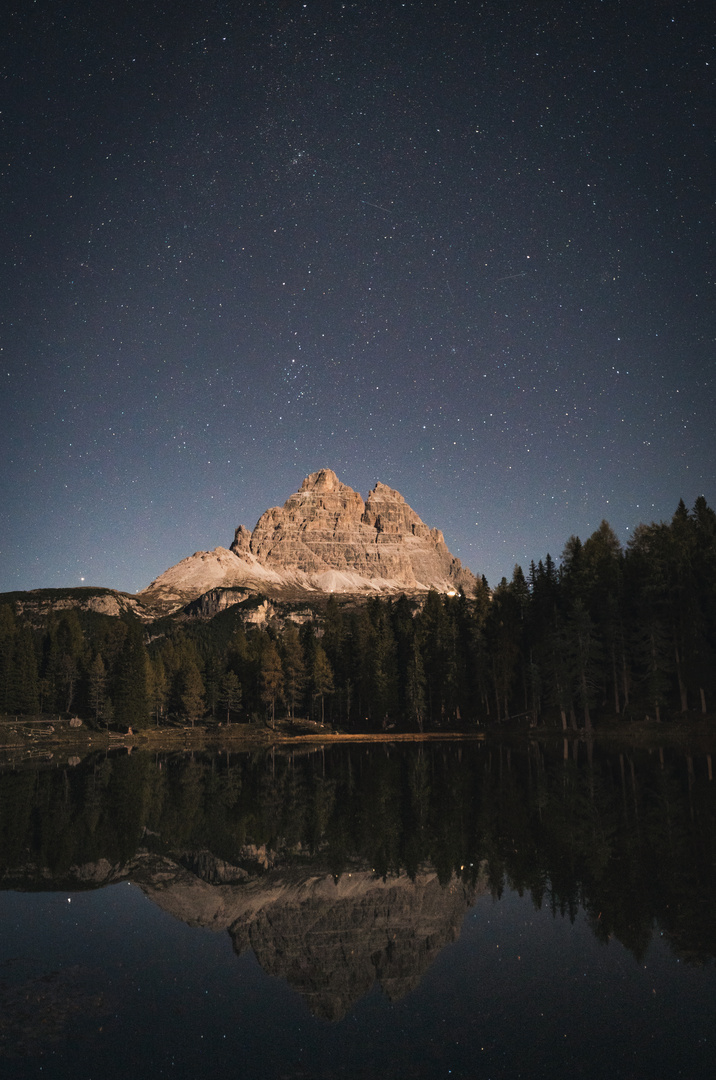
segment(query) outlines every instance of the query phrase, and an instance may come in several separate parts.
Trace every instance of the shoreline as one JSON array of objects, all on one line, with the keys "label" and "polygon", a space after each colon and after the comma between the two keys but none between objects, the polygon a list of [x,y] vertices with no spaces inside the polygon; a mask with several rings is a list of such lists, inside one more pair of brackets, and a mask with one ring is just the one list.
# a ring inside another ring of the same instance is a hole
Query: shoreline
[{"label": "shoreline", "polygon": [[687,751],[691,749],[716,753],[716,729],[700,720],[670,723],[647,721],[601,727],[590,734],[581,729],[496,727],[469,731],[434,731],[418,732],[390,731],[351,733],[329,730],[305,722],[291,726],[279,724],[275,729],[239,724],[219,728],[145,728],[131,733],[105,732],[82,728],[71,728],[66,720],[56,725],[7,720],[0,722],[0,739],[7,733],[8,741],[0,741],[0,768],[45,761],[75,765],[89,754],[114,750],[162,752],[204,751],[211,753],[233,752],[246,753],[279,749],[322,747],[343,744],[380,744],[449,742],[534,743],[557,742],[656,750],[668,746]]}]

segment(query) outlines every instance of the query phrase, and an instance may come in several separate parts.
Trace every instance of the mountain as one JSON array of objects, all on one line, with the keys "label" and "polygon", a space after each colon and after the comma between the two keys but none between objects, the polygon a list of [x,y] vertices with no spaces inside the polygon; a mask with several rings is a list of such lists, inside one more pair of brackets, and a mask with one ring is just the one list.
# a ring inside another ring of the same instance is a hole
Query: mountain
[{"label": "mountain", "polygon": [[426,526],[400,493],[378,482],[364,502],[360,494],[341,482],[331,469],[323,469],[308,476],[283,506],[269,509],[260,518],[253,531],[239,525],[230,549],[219,547],[209,552],[198,552],[167,570],[138,595],[138,600],[152,613],[170,613],[211,592],[218,609],[257,594],[276,600],[303,600],[332,593],[362,596],[381,594],[422,594],[431,589],[450,594],[462,588],[470,592],[475,584],[475,576],[450,554],[440,530]]}]

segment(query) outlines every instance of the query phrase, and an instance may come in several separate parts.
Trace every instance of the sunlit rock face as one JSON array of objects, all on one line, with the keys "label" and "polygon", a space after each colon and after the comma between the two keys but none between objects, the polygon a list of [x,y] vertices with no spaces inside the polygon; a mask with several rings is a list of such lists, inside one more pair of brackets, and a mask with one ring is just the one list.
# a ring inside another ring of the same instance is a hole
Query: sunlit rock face
[{"label": "sunlit rock face", "polygon": [[365,507],[360,495],[339,481],[335,473],[330,470],[321,470],[305,479],[299,491],[290,497],[283,506],[267,510],[258,521],[251,538],[251,552],[265,565],[286,570],[297,570],[311,575],[320,574],[331,569],[360,573],[369,568],[369,577],[375,576],[375,559],[366,558],[360,539],[362,517]]},{"label": "sunlit rock face", "polygon": [[427,527],[398,492],[379,482],[364,501],[360,494],[341,482],[332,470],[326,469],[311,474],[282,507],[271,508],[262,515],[252,533],[244,526],[238,526],[230,551],[220,547],[211,552],[199,552],[166,571],[139,595],[143,603],[177,607],[211,590],[245,588],[278,599],[332,593],[352,594],[401,593],[420,594],[432,589],[445,593],[473,590],[475,576],[450,554],[440,530]]}]

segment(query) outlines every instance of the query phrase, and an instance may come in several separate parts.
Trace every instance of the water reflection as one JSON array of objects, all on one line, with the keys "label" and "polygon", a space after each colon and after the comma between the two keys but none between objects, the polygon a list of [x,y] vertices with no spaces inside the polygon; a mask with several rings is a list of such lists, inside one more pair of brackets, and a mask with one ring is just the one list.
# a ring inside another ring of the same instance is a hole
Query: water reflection
[{"label": "water reflection", "polygon": [[298,910],[340,908],[374,892],[419,913],[444,889],[446,910],[435,940],[455,936],[463,909],[486,887],[497,897],[506,884],[571,917],[583,905],[595,934],[605,940],[614,935],[640,959],[653,933],[665,933],[680,956],[701,960],[716,952],[716,793],[709,756],[669,752],[592,753],[580,762],[536,743],[521,749],[483,744],[337,747],[306,753],[239,755],[100,755],[77,766],[7,773],[0,778],[0,871],[3,887],[15,889],[93,887],[131,878],[164,907],[193,925],[230,927],[238,950],[258,946],[262,910],[293,906]]},{"label": "water reflection", "polygon": [[[377,983],[386,999],[398,1002],[415,990],[447,944],[459,938],[466,913],[482,895],[529,894],[534,907],[585,921],[598,941],[618,940],[641,962],[653,938],[665,941],[678,959],[704,963],[716,955],[716,792],[709,755],[672,751],[612,753],[575,746],[451,744],[340,746],[303,753],[96,756],[73,766],[7,771],[0,778],[0,881],[3,889],[39,893],[55,890],[87,891],[131,881],[160,909],[188,926],[227,933],[238,956],[253,955],[265,973],[285,979],[317,1018],[339,1022]],[[0,972],[0,1043],[32,1055],[37,1035],[30,1014],[42,1015],[45,1041],[59,1038],[75,1013],[93,1015],[101,1031],[103,1014],[112,1012],[111,991],[71,966],[54,973],[32,974],[16,956]]]}]

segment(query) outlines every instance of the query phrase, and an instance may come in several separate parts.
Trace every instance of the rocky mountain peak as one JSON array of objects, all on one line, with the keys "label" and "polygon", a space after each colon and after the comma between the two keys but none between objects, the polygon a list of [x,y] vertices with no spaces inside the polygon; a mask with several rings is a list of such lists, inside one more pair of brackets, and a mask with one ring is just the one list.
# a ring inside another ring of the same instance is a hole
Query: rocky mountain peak
[{"label": "rocky mountain peak", "polygon": [[426,525],[399,492],[378,481],[364,501],[360,494],[341,481],[332,469],[322,469],[310,474],[281,507],[272,507],[261,516],[252,532],[242,525],[237,528],[230,552],[220,547],[209,553],[200,552],[176,565],[151,584],[141,597],[178,606],[179,600],[190,601],[210,590],[246,588],[277,599],[321,593],[367,594],[374,593],[424,593],[430,589],[450,593],[462,587],[471,592],[476,579],[448,550],[441,532]]},{"label": "rocky mountain peak", "polygon": [[310,491],[321,492],[328,492],[339,491],[343,486],[334,471],[329,469],[321,469],[305,478],[300,488],[300,492],[306,492]]},{"label": "rocky mountain peak", "polygon": [[[378,533],[399,535],[403,534],[425,538],[430,537],[430,530],[410,507],[399,492],[378,481],[368,496],[362,518],[363,524],[376,529]],[[436,532],[436,537],[442,538],[442,534]]]},{"label": "rocky mountain peak", "polygon": [[251,538],[252,536],[251,531],[243,525],[239,525],[235,532],[234,540],[231,546],[231,551],[240,556],[250,553]]}]

